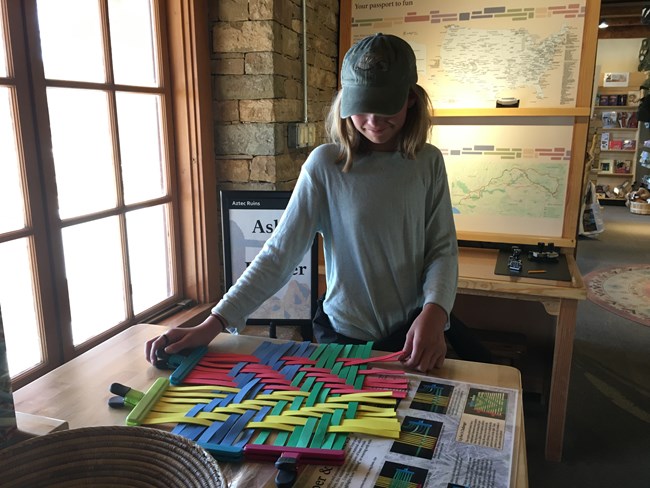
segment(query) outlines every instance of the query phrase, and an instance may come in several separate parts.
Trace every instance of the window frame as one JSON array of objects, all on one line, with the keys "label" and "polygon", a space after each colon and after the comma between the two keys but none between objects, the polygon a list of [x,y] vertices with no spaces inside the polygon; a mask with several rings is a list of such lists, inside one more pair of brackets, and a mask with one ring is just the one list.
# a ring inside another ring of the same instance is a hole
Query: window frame
[{"label": "window frame", "polygon": [[[161,48],[158,56],[166,56],[166,62],[161,62],[163,83],[165,87],[165,121],[170,120],[166,149],[170,166],[169,183],[176,230],[170,237],[176,258],[174,268],[177,293],[154,310],[159,312],[185,298],[198,303],[193,308],[166,321],[164,325],[183,325],[196,323],[206,316],[221,292],[221,258],[219,252],[219,231],[212,128],[212,103],[207,2],[203,0],[152,0],[157,6]],[[151,310],[124,322],[75,347],[72,341],[69,305],[67,299],[61,230],[61,220],[47,217],[46,208],[56,208],[56,192],[51,152],[41,145],[26,143],[19,150],[24,161],[50,159],[44,163],[25,165],[24,187],[31,215],[24,230],[12,234],[11,238],[23,236],[33,238],[33,257],[39,268],[33,271],[35,292],[43,344],[43,363],[13,378],[12,387],[16,389],[88,350],[125,329],[144,320]],[[47,113],[36,113],[37,107],[46,107],[45,86],[37,86],[31,93],[16,87],[29,86],[28,71],[36,68],[30,65],[9,70],[15,79],[19,138],[25,141],[50,140]],[[0,0],[0,7],[5,7],[7,35],[8,39],[27,39],[30,44],[34,42],[37,21],[35,0]],[[26,45],[16,43],[9,45],[18,63],[27,59]],[[35,73],[34,79],[44,80],[43,74]],[[106,15],[106,1],[99,0]]]}]

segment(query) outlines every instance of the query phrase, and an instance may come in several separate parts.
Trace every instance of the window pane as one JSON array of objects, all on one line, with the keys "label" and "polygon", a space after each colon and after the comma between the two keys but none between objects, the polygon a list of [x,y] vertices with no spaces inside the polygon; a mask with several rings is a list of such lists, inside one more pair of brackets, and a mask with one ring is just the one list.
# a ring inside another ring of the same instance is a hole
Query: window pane
[{"label": "window pane", "polygon": [[25,224],[24,215],[24,202],[22,194],[22,187],[19,169],[19,162],[17,150],[14,117],[11,101],[12,92],[8,87],[0,86],[0,209],[0,233],[23,228]]},{"label": "window pane", "polygon": [[76,346],[125,320],[126,316],[121,243],[117,216],[62,229],[66,272],[70,302],[73,341]]},{"label": "window pane", "polygon": [[156,95],[118,92],[116,96],[124,195],[127,204],[163,196],[166,192],[166,181],[163,162],[162,131],[160,116],[160,97]]},{"label": "window pane", "polygon": [[114,76],[115,83],[142,86],[158,86],[156,54],[156,46],[153,34],[151,5],[149,0],[109,0],[108,6]]},{"label": "window pane", "polygon": [[95,0],[38,0],[37,5],[42,55],[45,77],[51,79],[97,82],[105,82],[104,54],[100,19],[99,2]]},{"label": "window pane", "polygon": [[2,8],[0,8],[0,77],[7,77],[8,72],[7,61],[7,56],[6,52],[7,42],[5,37],[4,24],[4,12]]},{"label": "window pane", "polygon": [[26,238],[0,243],[0,302],[2,309],[4,327],[10,376],[14,376],[42,362],[43,358],[36,311],[34,284],[32,280],[32,269],[30,262],[29,242]]},{"label": "window pane", "polygon": [[47,94],[52,140],[53,154],[58,194],[59,212],[62,219],[114,207],[116,203],[116,192],[112,142],[108,111],[107,94],[101,91],[58,88],[48,88]]},{"label": "window pane", "polygon": [[172,295],[171,266],[168,237],[169,233],[166,206],[163,205],[126,213],[127,223],[128,248],[131,272],[131,284],[133,295],[134,313],[139,313],[166,299]]}]

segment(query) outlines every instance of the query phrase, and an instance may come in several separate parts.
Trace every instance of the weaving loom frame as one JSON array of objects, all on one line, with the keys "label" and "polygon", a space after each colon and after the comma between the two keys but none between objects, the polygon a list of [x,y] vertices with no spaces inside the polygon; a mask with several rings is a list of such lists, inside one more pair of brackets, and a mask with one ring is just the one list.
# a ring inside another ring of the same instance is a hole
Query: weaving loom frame
[{"label": "weaving loom frame", "polygon": [[[401,429],[397,414],[397,407],[400,399],[405,397],[408,390],[408,379],[403,371],[368,368],[366,363],[396,360],[396,354],[370,358],[372,343],[357,345],[299,343],[290,341],[278,343],[266,341],[251,355],[209,353],[205,347],[192,350],[187,356],[171,355],[167,364],[175,369],[169,378],[159,378],[146,393],[136,397],[135,406],[127,418],[126,425],[144,425],[170,422],[166,415],[149,417],[150,411],[169,406],[162,401],[163,407],[157,406],[166,393],[184,385],[189,389],[212,389],[215,395],[220,388],[222,392],[211,403],[199,403],[184,412],[185,423],[178,423],[171,431],[196,442],[221,460],[238,462],[244,459],[255,461],[273,461],[293,456],[296,463],[340,465],[344,462],[347,436],[353,432],[397,438]],[[202,421],[207,417],[216,415],[232,403],[236,409],[246,402],[263,402],[257,395],[278,397],[274,407],[255,408],[245,413],[229,414],[226,420]],[[226,365],[214,369],[229,370],[225,375],[221,372],[213,374],[212,386],[207,385],[206,366],[209,362]],[[296,422],[289,433],[282,423],[289,417]],[[267,416],[274,419],[273,427],[261,423]],[[239,377],[238,389],[231,385]],[[269,439],[274,441],[272,446],[264,443]],[[213,441],[212,435],[217,435],[217,442]],[[285,420],[274,420],[286,415]],[[285,408],[291,403],[288,414]],[[308,420],[301,424],[304,415]],[[286,376],[295,380],[290,383]],[[204,428],[197,426],[201,421]]]}]

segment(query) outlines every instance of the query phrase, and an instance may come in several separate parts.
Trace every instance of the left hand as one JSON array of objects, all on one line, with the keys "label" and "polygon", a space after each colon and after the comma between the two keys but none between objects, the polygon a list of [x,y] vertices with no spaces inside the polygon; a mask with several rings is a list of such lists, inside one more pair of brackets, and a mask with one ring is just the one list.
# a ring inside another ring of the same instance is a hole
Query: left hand
[{"label": "left hand", "polygon": [[438,304],[429,303],[424,306],[422,311],[413,322],[407,334],[403,350],[403,365],[425,373],[434,367],[439,368],[443,365],[447,350],[444,332],[444,328],[448,319],[446,312]]}]

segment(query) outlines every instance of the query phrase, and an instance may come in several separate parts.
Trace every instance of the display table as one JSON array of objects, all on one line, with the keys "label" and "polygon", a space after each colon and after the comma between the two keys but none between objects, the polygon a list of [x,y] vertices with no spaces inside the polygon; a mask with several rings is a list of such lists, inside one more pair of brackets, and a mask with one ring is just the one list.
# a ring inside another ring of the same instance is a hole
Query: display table
[{"label": "display table", "polygon": [[548,314],[554,317],[556,327],[549,399],[545,455],[547,460],[561,461],[562,453],[566,408],[568,394],[578,301],[586,299],[586,287],[572,255],[566,255],[571,281],[560,281],[532,278],[524,276],[512,276],[498,275],[494,272],[498,253],[496,249],[461,248],[459,254],[459,275],[458,294],[477,295],[510,299],[541,302]]},{"label": "display table", "polygon": [[[109,391],[110,384],[118,382],[136,389],[145,390],[159,377],[167,376],[169,372],[156,369],[144,359],[144,344],[146,340],[165,331],[164,327],[146,324],[141,324],[132,327],[20,389],[13,394],[17,410],[31,414],[63,419],[67,421],[71,429],[80,427],[104,425],[123,425],[128,411],[108,408],[108,400],[112,395]],[[462,382],[467,382],[521,390],[521,382],[518,370],[505,366],[466,362],[447,359],[443,368],[433,371],[436,377]],[[272,464],[246,463],[239,465],[227,465],[222,469],[227,478],[229,488],[262,486],[276,474]],[[513,464],[512,487],[527,487],[527,468],[522,407],[519,401],[517,411]],[[220,334],[210,346],[210,350],[245,353],[251,353],[265,339],[251,336],[235,336]]]}]

